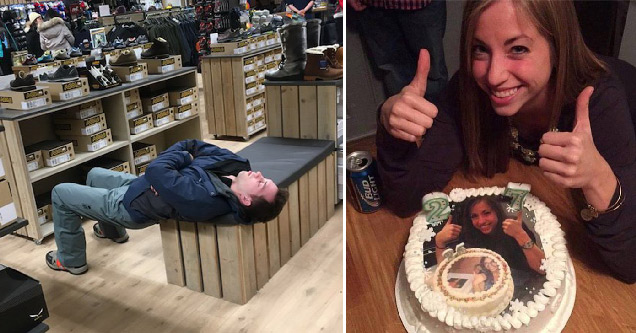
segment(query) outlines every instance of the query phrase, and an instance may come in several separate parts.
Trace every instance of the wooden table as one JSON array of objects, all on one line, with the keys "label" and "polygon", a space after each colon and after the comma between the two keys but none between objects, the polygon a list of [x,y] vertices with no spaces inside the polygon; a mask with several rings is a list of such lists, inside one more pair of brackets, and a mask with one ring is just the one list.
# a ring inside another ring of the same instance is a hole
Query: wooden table
[{"label": "wooden table", "polygon": [[[445,193],[456,187],[464,188],[490,186],[505,187],[508,182],[520,182],[532,184],[531,192],[549,206],[557,217],[566,233],[567,246],[575,269],[577,285],[576,298],[572,314],[563,332],[636,332],[636,284],[629,285],[612,278],[586,233],[583,222],[578,220],[570,191],[559,188],[548,181],[537,167],[528,167],[516,161],[512,161],[507,172],[491,179],[481,178],[471,181],[459,172],[455,174],[445,189]],[[348,193],[346,212],[346,264],[347,332],[405,332],[397,311],[394,291],[397,274],[414,217],[400,218],[383,208],[372,214],[362,214],[354,210]],[[367,138],[347,144],[347,151],[368,150],[375,156],[374,138]],[[423,192],[412,195],[423,196]]]}]

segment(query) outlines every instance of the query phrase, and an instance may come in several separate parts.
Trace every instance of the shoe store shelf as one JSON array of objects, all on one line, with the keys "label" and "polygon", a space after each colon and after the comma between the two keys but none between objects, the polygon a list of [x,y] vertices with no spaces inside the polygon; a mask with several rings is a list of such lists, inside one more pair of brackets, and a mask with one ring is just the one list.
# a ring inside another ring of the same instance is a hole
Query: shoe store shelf
[{"label": "shoe store shelf", "polygon": [[[0,144],[0,154],[5,161],[4,165],[18,215],[30,222],[15,232],[33,240],[38,244],[52,232],[53,223],[39,224],[35,197],[50,192],[55,185],[65,182],[84,183],[85,172],[90,168],[85,164],[101,157],[128,163],[131,173],[143,169],[134,163],[132,143],[141,141],[148,144],[154,144],[158,153],[180,140],[189,139],[201,139],[199,109],[189,118],[171,121],[161,126],[152,128],[136,135],[131,134],[131,125],[126,114],[126,107],[133,95],[139,96],[140,89],[154,95],[167,87],[197,87],[196,69],[190,67],[176,70],[160,75],[150,75],[142,80],[101,91],[92,91],[86,96],[63,102],[55,102],[49,106],[22,111],[0,109],[0,119],[5,129],[0,136],[6,139],[5,149]],[[112,136],[108,145],[96,151],[89,152],[74,150],[74,158],[68,161],[53,167],[44,167],[28,172],[24,147],[46,140],[59,140],[54,124],[56,112],[98,100],[100,101],[106,124]]]},{"label": "shoe store shelf", "polygon": [[266,104],[264,78],[266,71],[277,67],[281,57],[281,45],[271,45],[263,48],[241,54],[225,55],[212,55],[204,57],[201,63],[205,100],[205,108],[209,131],[212,136],[224,136],[241,137],[246,140],[255,133],[266,128],[266,119],[265,114]]}]

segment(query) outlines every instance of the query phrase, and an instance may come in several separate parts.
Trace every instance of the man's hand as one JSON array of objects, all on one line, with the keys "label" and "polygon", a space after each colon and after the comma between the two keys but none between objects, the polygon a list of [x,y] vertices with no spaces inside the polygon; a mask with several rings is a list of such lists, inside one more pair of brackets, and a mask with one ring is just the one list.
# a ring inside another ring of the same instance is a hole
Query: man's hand
[{"label": "man's hand", "polygon": [[430,68],[430,57],[427,49],[421,49],[417,67],[417,71],[413,80],[409,85],[403,88],[401,92],[387,99],[381,107],[380,122],[384,127],[392,136],[406,141],[420,143],[422,137],[433,124],[433,119],[437,116],[438,110],[436,106],[428,101],[424,97],[427,86],[427,79]]},{"label": "man's hand", "polygon": [[347,3],[356,11],[361,11],[367,8],[368,7],[364,4],[363,4],[361,0],[347,0]]}]

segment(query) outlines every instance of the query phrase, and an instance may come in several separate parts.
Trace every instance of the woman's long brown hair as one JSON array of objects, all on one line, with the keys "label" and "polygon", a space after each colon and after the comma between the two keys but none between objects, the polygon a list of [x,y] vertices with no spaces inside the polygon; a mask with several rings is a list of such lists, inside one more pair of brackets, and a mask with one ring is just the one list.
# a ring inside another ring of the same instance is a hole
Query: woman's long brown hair
[{"label": "woman's long brown hair", "polygon": [[[476,24],[481,13],[496,0],[467,0],[464,9],[460,43],[460,64],[459,73],[461,121],[466,158],[466,170],[469,175],[484,175],[491,178],[495,173],[506,171],[510,155],[510,131],[507,119],[495,113],[486,94],[477,84],[472,75],[472,54],[473,40]],[[540,34],[546,38],[551,46],[553,69],[550,84],[553,88],[550,109],[550,128],[556,128],[564,106],[575,103],[577,97],[585,86],[593,84],[606,70],[606,66],[586,46],[581,35],[575,10],[571,1],[557,0],[513,0],[516,9],[530,20],[536,27]]]}]

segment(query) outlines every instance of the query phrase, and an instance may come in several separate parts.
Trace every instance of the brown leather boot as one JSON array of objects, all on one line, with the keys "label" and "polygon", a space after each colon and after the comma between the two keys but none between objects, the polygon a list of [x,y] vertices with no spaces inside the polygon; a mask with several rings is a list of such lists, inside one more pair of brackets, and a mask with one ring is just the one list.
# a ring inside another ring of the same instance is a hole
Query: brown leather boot
[{"label": "brown leather boot", "polygon": [[339,63],[343,66],[344,66],[344,62],[343,57],[344,50],[342,46],[339,46],[337,50],[336,51],[336,57]]},{"label": "brown leather boot", "polygon": [[330,64],[330,62],[324,54],[322,49],[316,48],[306,50],[307,58],[307,62],[304,75],[304,80],[308,81],[323,80],[335,80],[343,78],[343,68],[333,68]]},{"label": "brown leather boot", "polygon": [[324,55],[329,62],[330,66],[335,69],[341,69],[343,68],[342,61],[338,61],[337,51],[335,47],[330,46],[326,48],[325,48],[323,52]]}]

